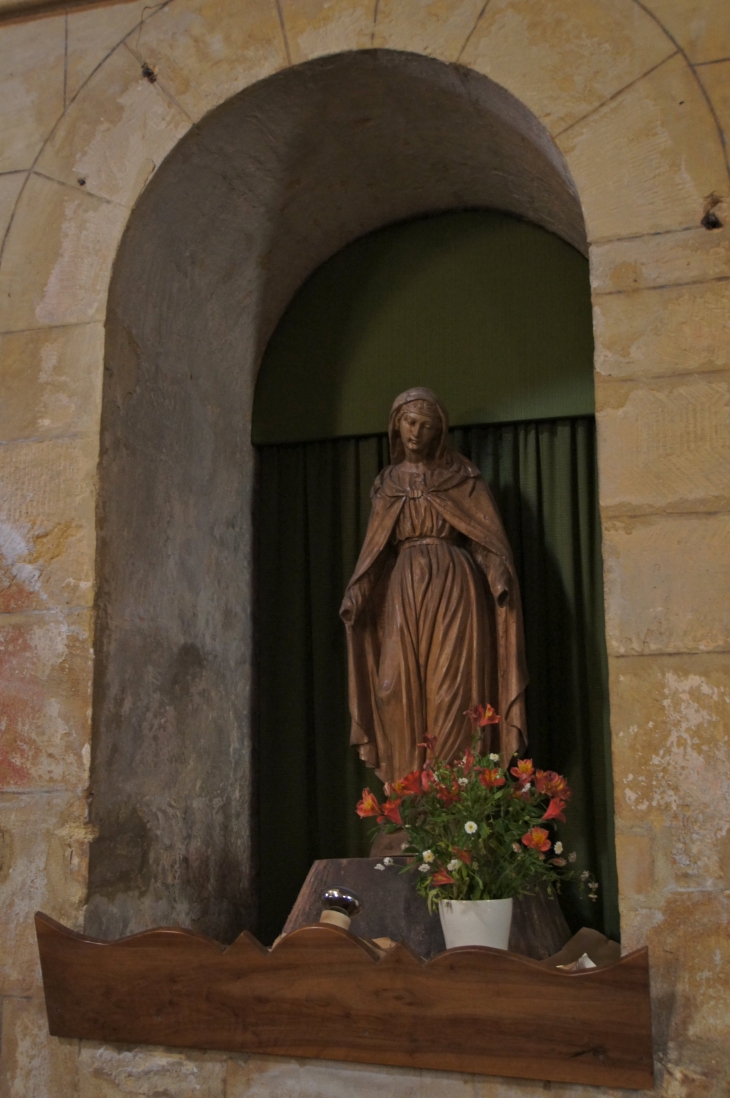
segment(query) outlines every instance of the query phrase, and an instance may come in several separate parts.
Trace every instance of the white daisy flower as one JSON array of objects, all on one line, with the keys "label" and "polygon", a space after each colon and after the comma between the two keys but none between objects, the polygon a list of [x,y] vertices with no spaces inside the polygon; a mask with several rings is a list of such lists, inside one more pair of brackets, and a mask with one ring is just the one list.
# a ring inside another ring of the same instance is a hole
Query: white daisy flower
[{"label": "white daisy flower", "polygon": [[500,758],[499,754],[492,753],[488,756],[491,762],[497,762],[501,759]]},{"label": "white daisy flower", "polygon": [[583,881],[587,881],[590,875],[589,871],[588,870],[584,870],[580,875],[580,879]]},{"label": "white daisy flower", "polygon": [[424,851],[422,855],[423,861],[426,863],[430,863],[434,861],[435,856],[433,852],[429,849]]},{"label": "white daisy flower", "polygon": [[515,842],[512,845],[512,850],[516,853],[521,853],[521,848],[519,843]]},{"label": "white daisy flower", "polygon": [[568,861],[571,863],[575,863],[577,859],[577,855],[576,852],[572,852],[568,854]]},{"label": "white daisy flower", "polygon": [[392,857],[385,857],[383,860],[385,866],[391,866],[394,864],[393,859]]},{"label": "white daisy flower", "polygon": [[563,853],[563,846],[562,842],[558,841],[554,843],[554,852],[559,855]]},{"label": "white daisy flower", "polygon": [[448,862],[446,869],[451,872],[458,869],[461,863],[460,863],[459,859],[453,859]]},{"label": "white daisy flower", "polygon": [[476,833],[477,829],[477,824],[473,821],[467,821],[464,826],[465,832],[470,835]]},{"label": "white daisy flower", "polygon": [[374,867],[375,870],[379,870],[382,871],[385,869],[385,865],[381,863],[377,863]]},{"label": "white daisy flower", "polygon": [[430,867],[428,863],[424,862],[419,867],[419,872],[424,873],[428,872],[430,871]]},{"label": "white daisy flower", "polygon": [[463,776],[458,779],[458,784],[463,787],[464,786],[468,785],[469,778]]}]

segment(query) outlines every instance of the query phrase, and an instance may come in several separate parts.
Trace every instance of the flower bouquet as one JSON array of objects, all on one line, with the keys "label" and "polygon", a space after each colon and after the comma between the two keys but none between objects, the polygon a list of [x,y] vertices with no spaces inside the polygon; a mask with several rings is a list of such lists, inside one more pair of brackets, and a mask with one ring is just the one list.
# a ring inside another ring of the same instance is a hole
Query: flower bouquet
[{"label": "flower bouquet", "polygon": [[[574,878],[575,853],[564,854],[562,843],[553,839],[554,822],[565,820],[564,811],[571,795],[566,779],[553,771],[536,769],[531,760],[514,758],[512,767],[502,768],[496,754],[476,754],[481,729],[500,720],[490,705],[469,711],[476,732],[473,747],[451,765],[435,756],[433,738],[426,737],[427,758],[422,770],[414,770],[402,779],[385,785],[386,800],[380,805],[369,789],[365,789],[356,810],[361,817],[376,817],[378,829],[389,833],[404,830],[407,836],[402,852],[413,860],[405,869],[418,871],[417,891],[427,899],[430,912],[442,901],[474,901],[511,899],[533,891],[541,884],[546,884],[550,895],[564,880]],[[585,871],[579,878],[595,901],[599,884]],[[392,858],[385,858],[379,868],[392,864]]]}]

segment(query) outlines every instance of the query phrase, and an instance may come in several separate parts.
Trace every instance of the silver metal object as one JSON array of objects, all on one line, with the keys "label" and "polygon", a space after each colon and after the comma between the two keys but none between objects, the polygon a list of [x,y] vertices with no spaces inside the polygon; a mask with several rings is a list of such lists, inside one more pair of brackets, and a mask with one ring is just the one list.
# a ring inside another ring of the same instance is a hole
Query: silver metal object
[{"label": "silver metal object", "polygon": [[362,909],[362,902],[356,894],[345,888],[335,887],[324,891],[322,895],[322,903],[325,910],[339,912],[351,919],[358,915]]}]

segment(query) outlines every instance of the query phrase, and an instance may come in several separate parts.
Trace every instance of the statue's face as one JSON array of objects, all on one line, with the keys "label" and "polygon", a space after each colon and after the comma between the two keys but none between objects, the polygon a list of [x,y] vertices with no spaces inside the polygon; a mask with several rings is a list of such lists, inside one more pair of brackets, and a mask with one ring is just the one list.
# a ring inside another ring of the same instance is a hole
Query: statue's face
[{"label": "statue's face", "polygon": [[400,420],[399,431],[407,459],[413,462],[419,462],[428,457],[435,439],[439,436],[441,424],[435,415],[418,412],[406,405]]}]

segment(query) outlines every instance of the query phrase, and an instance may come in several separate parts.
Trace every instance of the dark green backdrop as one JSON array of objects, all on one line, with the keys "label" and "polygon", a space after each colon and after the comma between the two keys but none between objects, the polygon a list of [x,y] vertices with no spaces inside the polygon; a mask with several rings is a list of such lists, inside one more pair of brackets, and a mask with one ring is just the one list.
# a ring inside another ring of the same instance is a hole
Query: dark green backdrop
[{"label": "dark green backdrop", "polygon": [[367,428],[385,426],[391,398],[411,384],[429,384],[444,398],[457,423],[465,424],[470,409],[492,424],[452,429],[454,445],[478,464],[495,492],[518,566],[523,595],[530,686],[527,695],[530,753],[540,765],[566,773],[575,794],[562,838],[602,883],[598,906],[568,893],[563,903],[572,925],[594,925],[618,937],[601,555],[593,408],[591,321],[587,261],[561,240],[531,225],[489,211],[447,214],[382,230],[346,248],[316,272],[295,298],[268,347],[255,395],[253,437],[259,444],[256,571],[258,839],[261,939],[269,942],[279,933],[313,859],[361,855],[369,851],[369,829],[353,811],[363,785],[379,786],[349,746],[345,638],[337,610],[364,537],[372,481],[388,459],[385,437]]},{"label": "dark green backdrop", "polygon": [[[313,859],[365,855],[369,848],[369,830],[353,811],[363,785],[379,786],[348,745],[347,677],[344,629],[337,615],[342,593],[353,568],[366,527],[371,482],[387,459],[385,436],[265,447],[260,450],[258,585],[258,768],[259,778],[260,934],[266,942],[278,935]],[[530,753],[539,765],[565,773],[575,794],[562,838],[597,875],[603,888],[597,908],[570,892],[564,905],[572,923],[596,926],[618,936],[614,857],[600,538],[596,500],[595,426],[592,416],[453,430],[455,446],[477,463],[493,487],[516,558],[522,591],[530,683],[527,694]]]},{"label": "dark green backdrop", "polygon": [[394,395],[417,384],[435,389],[448,408],[452,425],[507,422],[594,412],[592,319],[587,259],[560,238],[536,226],[493,211],[465,211],[389,226],[352,243],[319,268],[297,293],[269,343],[256,387],[252,435],[255,445],[372,434],[384,429]]}]

